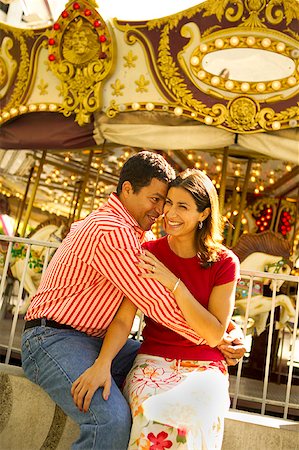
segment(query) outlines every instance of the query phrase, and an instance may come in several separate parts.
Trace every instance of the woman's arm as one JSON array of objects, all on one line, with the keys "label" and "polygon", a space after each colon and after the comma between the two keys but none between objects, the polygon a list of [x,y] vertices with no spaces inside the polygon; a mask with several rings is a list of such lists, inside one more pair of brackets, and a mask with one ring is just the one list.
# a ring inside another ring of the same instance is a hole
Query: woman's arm
[{"label": "woman's arm", "polygon": [[99,387],[103,387],[103,391],[102,395],[105,401],[109,398],[111,383],[111,365],[114,358],[126,342],[127,338],[130,333],[137,308],[126,298],[125,298],[113,320],[107,330],[99,356],[91,367],[86,370],[72,385],[71,392],[75,403],[79,410],[87,412],[94,394]]},{"label": "woman's arm", "polygon": [[[175,290],[174,295],[178,305],[182,312],[185,319],[192,329],[207,341],[211,347],[217,346],[222,340],[225,334],[231,318],[234,306],[235,296],[236,281],[221,285],[213,288],[210,296],[208,310],[201,305],[188,290],[181,280]],[[143,262],[139,265],[148,271],[141,275],[146,278],[154,278],[160,282],[172,292],[178,280],[176,276],[168,269],[153,255],[146,250],[145,255],[141,255],[140,258]],[[151,271],[154,265],[155,269],[154,272]]]}]

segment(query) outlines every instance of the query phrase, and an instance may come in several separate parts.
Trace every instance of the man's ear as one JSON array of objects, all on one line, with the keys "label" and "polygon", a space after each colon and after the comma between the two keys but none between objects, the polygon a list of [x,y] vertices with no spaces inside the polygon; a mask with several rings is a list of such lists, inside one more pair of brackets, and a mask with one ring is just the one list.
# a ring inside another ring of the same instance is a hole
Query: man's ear
[{"label": "man's ear", "polygon": [[133,188],[130,182],[129,181],[125,181],[122,185],[122,189],[121,191],[125,198],[128,197],[129,194],[133,192]]}]

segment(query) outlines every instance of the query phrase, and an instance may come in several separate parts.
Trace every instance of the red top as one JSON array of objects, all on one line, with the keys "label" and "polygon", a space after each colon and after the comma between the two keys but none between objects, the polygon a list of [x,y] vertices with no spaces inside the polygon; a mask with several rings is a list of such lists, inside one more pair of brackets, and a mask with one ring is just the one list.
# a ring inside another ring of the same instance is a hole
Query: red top
[{"label": "red top", "polygon": [[[239,278],[239,261],[236,255],[231,251],[226,249],[221,252],[220,259],[207,268],[201,268],[198,257],[186,258],[182,258],[176,255],[170,248],[166,236],[158,240],[145,243],[143,247],[149,250],[177,276],[181,279],[192,294],[207,309],[210,295],[213,287],[219,285],[228,283]],[[207,345],[197,345],[188,340],[171,330],[146,317],[145,319],[146,325],[142,333],[144,340],[139,351],[141,353],[164,357],[173,359],[218,361],[223,359],[222,353],[216,348],[212,348]]]}]

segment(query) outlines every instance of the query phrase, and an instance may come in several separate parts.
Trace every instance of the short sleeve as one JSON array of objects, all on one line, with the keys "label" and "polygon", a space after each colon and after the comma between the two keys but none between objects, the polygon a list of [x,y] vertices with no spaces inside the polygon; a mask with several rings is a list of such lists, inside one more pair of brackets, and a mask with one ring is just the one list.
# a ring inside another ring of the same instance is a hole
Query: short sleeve
[{"label": "short sleeve", "polygon": [[238,258],[233,252],[229,250],[225,250],[221,256],[221,259],[216,263],[214,267],[215,273],[215,278],[214,285],[219,286],[217,285],[222,285],[234,281],[238,281],[240,278],[240,263]]}]

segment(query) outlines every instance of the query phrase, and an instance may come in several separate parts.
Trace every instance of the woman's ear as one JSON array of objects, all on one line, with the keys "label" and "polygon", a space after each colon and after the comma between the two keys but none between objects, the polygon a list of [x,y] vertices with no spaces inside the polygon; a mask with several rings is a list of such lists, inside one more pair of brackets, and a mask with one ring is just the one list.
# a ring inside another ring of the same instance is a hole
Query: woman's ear
[{"label": "woman's ear", "polygon": [[202,219],[203,220],[204,220],[210,215],[211,211],[211,210],[208,206],[207,209],[206,207],[202,213],[203,214]]}]

